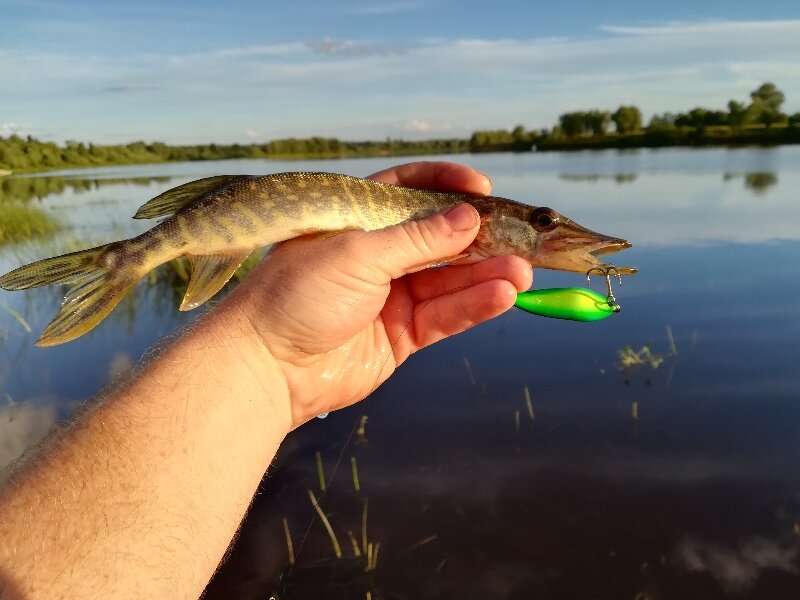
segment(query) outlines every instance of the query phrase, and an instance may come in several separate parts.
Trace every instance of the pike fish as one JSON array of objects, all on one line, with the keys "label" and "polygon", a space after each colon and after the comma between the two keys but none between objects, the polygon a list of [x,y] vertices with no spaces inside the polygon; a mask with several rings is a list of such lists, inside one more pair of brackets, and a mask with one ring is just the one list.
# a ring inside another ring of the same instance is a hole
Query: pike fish
[{"label": "pike fish", "polygon": [[[0,287],[10,291],[55,284],[70,285],[60,310],[35,344],[48,347],[70,341],[93,329],[140,279],[157,266],[183,255],[191,261],[191,276],[180,310],[190,310],[200,306],[220,290],[251,251],[301,235],[333,233],[349,229],[374,230],[412,219],[420,219],[465,201],[475,206],[482,220],[476,240],[459,259],[462,263],[510,253],[524,258],[534,267],[585,273],[593,267],[604,266],[598,256],[629,248],[629,241],[592,232],[548,207],[535,207],[504,198],[406,188],[339,174],[291,172],[261,176],[216,176],[187,183],[167,191],[145,203],[133,217],[139,219],[162,218],[158,224],[137,237],[42,260],[18,268],[0,277]],[[633,268],[617,267],[626,275],[637,271]]]}]

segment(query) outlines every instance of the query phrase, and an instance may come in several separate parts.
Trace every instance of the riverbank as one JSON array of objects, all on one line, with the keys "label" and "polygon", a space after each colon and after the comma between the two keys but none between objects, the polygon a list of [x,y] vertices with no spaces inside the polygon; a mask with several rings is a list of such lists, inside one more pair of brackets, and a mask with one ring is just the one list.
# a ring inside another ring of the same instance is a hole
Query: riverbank
[{"label": "riverbank", "polygon": [[395,140],[373,141],[343,141],[333,138],[282,139],[259,144],[211,144],[175,146],[159,142],[148,143],[141,141],[120,145],[103,145],[71,141],[62,146],[32,138],[23,139],[17,136],[0,139],[0,169],[21,173],[34,173],[57,169],[112,166],[235,159],[264,159],[287,160],[360,158],[464,153],[469,151],[469,141],[462,139],[443,139],[416,141]]},{"label": "riverbank", "polygon": [[449,139],[414,141],[397,140],[348,142],[335,139],[319,138],[278,140],[263,144],[241,145],[223,145],[171,146],[161,143],[134,142],[126,145],[108,146],[70,142],[62,148],[53,143],[15,137],[0,140],[0,175],[35,173],[62,169],[235,159],[312,160],[332,160],[358,158],[397,157],[497,152],[566,151],[676,147],[743,146],[768,146],[800,144],[800,125],[783,123],[771,126],[751,125],[740,127],[723,126],[646,128],[623,134],[579,135],[568,137],[556,131],[538,135],[530,131],[522,136],[503,131],[490,132],[482,137],[478,131],[471,139]]},{"label": "riverbank", "polygon": [[771,127],[757,126],[734,128],[727,126],[712,126],[703,128],[673,128],[641,130],[625,134],[617,134],[611,133],[599,136],[579,136],[568,138],[549,136],[540,138],[534,143],[536,151],[560,151],[598,149],[624,149],[670,147],[748,146],[783,145],[800,143],[800,126],[775,126]]}]

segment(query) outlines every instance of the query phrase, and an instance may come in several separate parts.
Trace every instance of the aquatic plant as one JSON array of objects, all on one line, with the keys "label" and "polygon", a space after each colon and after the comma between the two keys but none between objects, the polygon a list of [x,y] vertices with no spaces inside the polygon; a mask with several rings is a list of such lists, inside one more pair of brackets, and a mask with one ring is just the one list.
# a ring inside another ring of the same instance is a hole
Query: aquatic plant
[{"label": "aquatic plant", "polygon": [[634,351],[629,345],[618,351],[619,360],[618,365],[618,370],[624,370],[644,365],[648,365],[653,369],[657,369],[664,360],[663,356],[653,354],[648,346],[644,346],[638,351]]},{"label": "aquatic plant", "polygon": [[316,461],[316,465],[318,476],[320,491],[325,493],[326,487],[325,475],[322,460],[321,454],[318,450],[315,454]]},{"label": "aquatic plant", "polygon": [[53,233],[58,230],[59,226],[56,220],[41,210],[15,203],[2,203],[0,207],[0,245],[24,240]]},{"label": "aquatic plant", "polygon": [[342,559],[342,554],[341,547],[330,523],[327,517],[321,508],[316,497],[311,489],[307,490],[312,505],[319,516],[330,538],[334,553],[337,559]]},{"label": "aquatic plant", "polygon": [[359,480],[358,473],[356,458],[353,456],[351,459],[352,478],[353,482],[354,492],[359,493],[360,491],[360,484]]}]

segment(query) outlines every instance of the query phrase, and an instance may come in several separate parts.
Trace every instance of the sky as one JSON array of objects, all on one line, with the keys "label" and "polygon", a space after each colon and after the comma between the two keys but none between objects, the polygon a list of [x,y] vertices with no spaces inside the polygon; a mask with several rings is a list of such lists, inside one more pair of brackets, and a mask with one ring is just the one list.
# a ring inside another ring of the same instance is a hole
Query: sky
[{"label": "sky", "polygon": [[800,2],[789,0],[758,2],[734,0],[607,1],[414,0],[152,1],[0,0],[0,137],[16,133],[59,142],[70,139],[98,143],[121,143],[139,140],[175,143],[255,143],[283,137],[332,136],[347,140],[402,138],[468,137],[476,129],[552,127],[564,111],[596,108],[614,110],[621,104],[637,104],[647,120],[654,113],[685,111],[697,106],[724,109],[729,100],[749,101],[749,93],[765,81],[773,81],[786,95],[785,113],[800,112]]}]

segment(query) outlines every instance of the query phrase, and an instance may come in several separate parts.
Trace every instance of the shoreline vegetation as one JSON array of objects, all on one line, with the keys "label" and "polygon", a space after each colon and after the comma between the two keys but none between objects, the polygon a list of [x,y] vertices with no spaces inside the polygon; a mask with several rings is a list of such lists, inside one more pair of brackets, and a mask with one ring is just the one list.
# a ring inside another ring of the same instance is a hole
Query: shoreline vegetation
[{"label": "shoreline vegetation", "polygon": [[15,202],[0,203],[0,246],[33,238],[45,236],[56,232],[59,228],[59,223],[50,215],[38,208]]},{"label": "shoreline vegetation", "polygon": [[725,111],[697,107],[686,113],[666,113],[653,115],[648,124],[643,126],[641,110],[635,106],[621,106],[614,112],[592,109],[561,114],[557,125],[549,129],[529,130],[520,124],[512,130],[484,130],[474,132],[470,139],[436,139],[416,141],[389,139],[382,141],[347,141],[322,137],[277,139],[265,143],[235,144],[170,145],[160,142],[137,141],[128,144],[108,145],[68,141],[63,145],[15,135],[0,139],[0,176],[57,169],[184,161],[236,159],[325,159],[432,154],[449,154],[510,151],[515,152],[650,148],[684,146],[782,145],[800,143],[800,113],[784,114],[780,109],[786,97],[774,84],[767,82],[751,93],[749,105],[731,99]]}]

